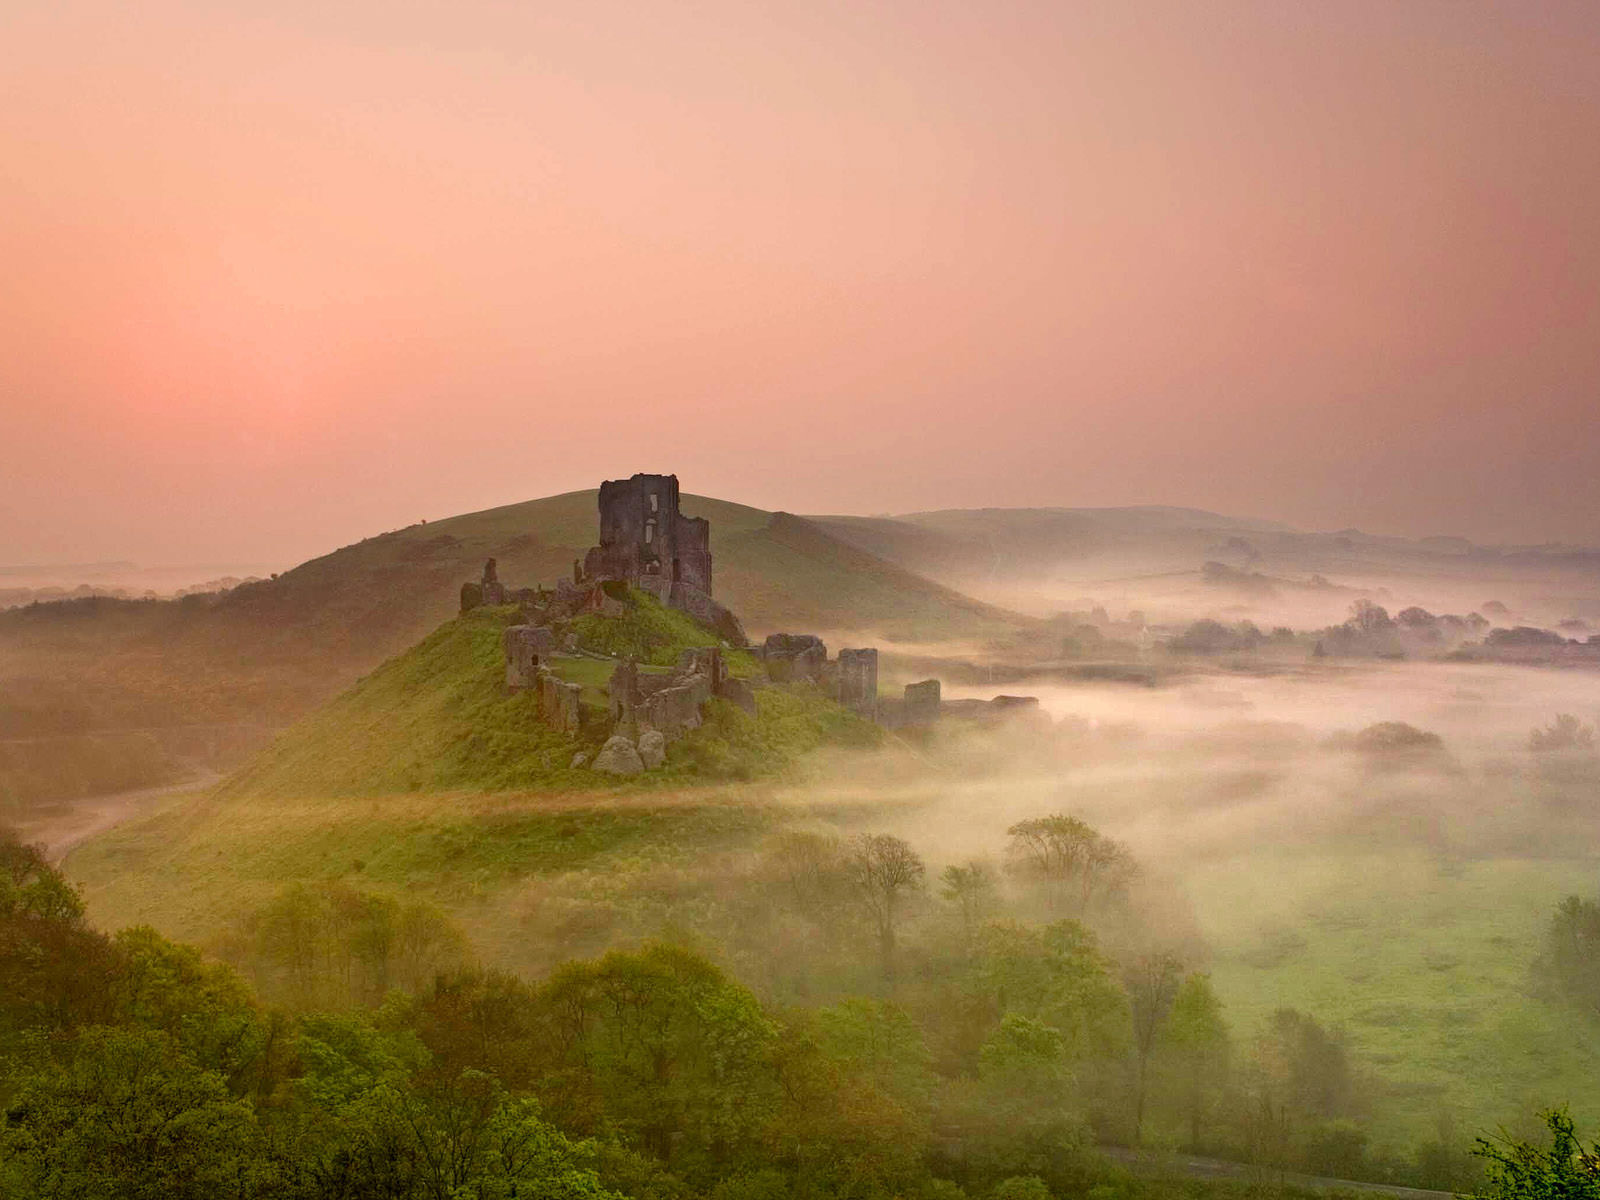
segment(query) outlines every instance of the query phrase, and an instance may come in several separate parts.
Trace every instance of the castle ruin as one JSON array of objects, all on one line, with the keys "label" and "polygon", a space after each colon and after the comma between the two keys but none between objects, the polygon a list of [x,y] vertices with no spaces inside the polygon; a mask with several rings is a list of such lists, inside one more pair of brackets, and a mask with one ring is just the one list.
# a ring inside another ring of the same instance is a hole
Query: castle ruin
[{"label": "castle ruin", "polygon": [[[591,766],[625,775],[662,764],[666,744],[702,723],[707,702],[721,698],[754,715],[757,687],[791,684],[810,685],[867,720],[892,729],[923,729],[945,716],[994,717],[1038,704],[1030,698],[999,697],[992,701],[943,701],[937,679],[906,685],[903,698],[880,698],[877,648],[845,648],[832,660],[820,636],[774,632],[758,646],[750,646],[736,616],[713,598],[709,520],[681,515],[677,476],[640,474],[603,483],[599,491],[600,539],[553,588],[508,589],[498,576],[496,559],[486,561],[481,579],[461,586],[461,611],[483,605],[519,604],[523,620],[503,631],[505,686],[509,692],[532,692],[541,722],[571,735],[604,733],[607,740]],[[584,613],[621,618],[632,603],[629,587],[651,593],[664,605],[686,613],[721,636],[723,646],[745,650],[760,663],[762,678],[748,681],[731,675],[721,646],[686,649],[672,668],[644,667],[633,658],[616,659],[606,687],[607,710],[583,706],[581,686],[554,669],[555,659],[608,658],[584,648],[567,624]],[[574,765],[589,761],[586,753],[577,754]]]},{"label": "castle ruin", "polygon": [[744,644],[744,632],[734,614],[712,598],[712,556],[710,548],[710,524],[708,519],[681,515],[679,504],[679,481],[675,475],[636,474],[627,479],[602,482],[599,492],[600,543],[586,552],[579,574],[579,583],[620,581],[655,595],[665,605],[688,613],[736,645]]}]

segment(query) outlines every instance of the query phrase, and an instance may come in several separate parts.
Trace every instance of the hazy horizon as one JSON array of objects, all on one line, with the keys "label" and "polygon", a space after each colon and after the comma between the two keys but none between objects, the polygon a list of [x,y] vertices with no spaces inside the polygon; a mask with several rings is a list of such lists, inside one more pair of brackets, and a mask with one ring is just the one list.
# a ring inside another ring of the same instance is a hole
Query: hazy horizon
[{"label": "hazy horizon", "polygon": [[1486,542],[1600,542],[1600,158],[1600,24],[1592,5],[1151,3],[1098,11],[1051,5],[679,5],[210,5],[170,0],[132,8],[72,0],[0,12],[9,61],[0,76],[0,241],[9,277],[0,305],[0,563],[296,561],[388,528],[568,491],[634,471],[676,471],[688,491],[785,511],[867,513],[959,507],[1181,505],[1325,530],[1458,535]]}]

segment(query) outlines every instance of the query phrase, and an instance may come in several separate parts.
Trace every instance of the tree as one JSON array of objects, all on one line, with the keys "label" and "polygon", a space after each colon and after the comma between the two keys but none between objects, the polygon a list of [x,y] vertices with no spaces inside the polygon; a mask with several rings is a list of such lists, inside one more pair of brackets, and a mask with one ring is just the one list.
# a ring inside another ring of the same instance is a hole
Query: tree
[{"label": "tree", "polygon": [[887,834],[863,834],[852,840],[847,861],[849,877],[862,903],[873,919],[878,935],[882,970],[885,981],[892,986],[895,976],[896,930],[902,908],[924,885],[925,865],[909,844],[896,836]]},{"label": "tree", "polygon": [[1189,1129],[1189,1150],[1198,1151],[1202,1145],[1202,1125],[1208,1103],[1213,1103],[1226,1072],[1228,1053],[1228,1030],[1222,1014],[1222,1005],[1205,973],[1190,973],[1178,988],[1168,1020],[1166,1040],[1180,1079],[1183,1106]]},{"label": "tree", "polygon": [[1600,904],[1571,895],[1560,902],[1547,927],[1543,950],[1534,965],[1535,976],[1547,992],[1576,1005],[1593,1014],[1600,1014]]},{"label": "tree", "polygon": [[553,1108],[590,1131],[610,1126],[637,1135],[644,1147],[665,1163],[684,1152],[718,1161],[763,1126],[776,1102],[776,1082],[769,1062],[778,1030],[753,995],[704,958],[681,947],[653,943],[634,953],[612,952],[595,961],[569,963],[557,970],[540,990],[538,998],[551,1055],[541,1081]]},{"label": "tree", "polygon": [[1591,752],[1595,749],[1595,727],[1581,723],[1575,715],[1558,714],[1550,726],[1531,730],[1528,741],[1528,749],[1536,753]]},{"label": "tree", "polygon": [[1124,970],[1124,980],[1132,1012],[1136,1066],[1134,1144],[1140,1144],[1146,1104],[1149,1063],[1158,1038],[1171,1012],[1183,974],[1182,964],[1171,954],[1160,952],[1141,956]]},{"label": "tree", "polygon": [[1354,1082],[1342,1034],[1328,1030],[1310,1016],[1292,1008],[1279,1008],[1268,1020],[1257,1045],[1244,1116],[1246,1137],[1256,1161],[1287,1166],[1292,1143],[1313,1125],[1354,1115],[1356,1096]]},{"label": "tree", "polygon": [[1001,1014],[1011,1013],[1045,1023],[1062,1035],[1071,1060],[1110,1056],[1124,1050],[1128,1019],[1125,999],[1092,933],[1076,921],[1064,920],[1034,930],[1011,923],[996,923],[986,928],[974,977]]},{"label": "tree", "polygon": [[1124,846],[1100,834],[1079,818],[1059,813],[1016,823],[1008,829],[1008,854],[1013,870],[1043,883],[1048,907],[1056,909],[1069,883],[1075,880],[1078,885],[1079,913],[1086,913],[1099,883],[1132,871],[1132,858]]},{"label": "tree", "polygon": [[974,944],[978,930],[994,908],[996,887],[993,869],[986,863],[975,858],[963,865],[946,866],[940,877],[940,896],[956,907],[960,916],[964,940],[969,950]]},{"label": "tree", "polygon": [[1505,1135],[1493,1139],[1477,1138],[1473,1153],[1485,1161],[1485,1184],[1476,1194],[1482,1200],[1597,1200],[1600,1196],[1600,1144],[1585,1149],[1578,1140],[1573,1121],[1564,1108],[1542,1114],[1552,1138],[1549,1150]]},{"label": "tree", "polygon": [[0,1055],[12,1039],[29,1029],[64,1030],[76,1025],[104,1023],[111,1018],[110,984],[117,957],[108,938],[87,926],[82,902],[75,889],[45,859],[39,847],[28,846],[0,830],[0,982]]},{"label": "tree", "polygon": [[271,1172],[250,1104],[233,1098],[219,1075],[200,1069],[169,1037],[154,1031],[94,1028],[80,1032],[63,1062],[46,1061],[24,1077],[0,1135],[0,1195],[123,1198],[127,1200],[212,1200],[216,1197],[251,1197],[265,1193]]}]

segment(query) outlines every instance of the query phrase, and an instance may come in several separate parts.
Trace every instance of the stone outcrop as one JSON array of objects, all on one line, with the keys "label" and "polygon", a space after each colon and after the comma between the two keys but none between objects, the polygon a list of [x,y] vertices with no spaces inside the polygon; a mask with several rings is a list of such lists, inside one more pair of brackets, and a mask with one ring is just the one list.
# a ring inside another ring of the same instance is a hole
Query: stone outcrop
[{"label": "stone outcrop", "polygon": [[624,776],[640,774],[645,770],[645,765],[635,745],[624,736],[614,734],[604,744],[592,763],[593,770]]},{"label": "stone outcrop", "polygon": [[702,707],[712,696],[709,680],[703,675],[695,674],[684,678],[681,682],[654,692],[644,698],[637,711],[638,724],[642,730],[657,730],[670,740],[702,724]]}]

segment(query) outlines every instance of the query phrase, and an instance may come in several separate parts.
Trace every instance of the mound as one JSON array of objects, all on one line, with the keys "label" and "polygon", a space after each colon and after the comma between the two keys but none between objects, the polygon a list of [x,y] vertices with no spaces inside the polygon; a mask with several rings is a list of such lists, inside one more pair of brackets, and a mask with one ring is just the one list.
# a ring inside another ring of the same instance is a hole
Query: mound
[{"label": "mound", "polygon": [[[501,578],[514,586],[554,581],[596,540],[597,492],[588,490],[472,513],[375,536],[306,563],[271,580],[245,585],[218,596],[193,596],[177,601],[130,601],[96,598],[0,612],[0,685],[16,695],[24,688],[57,709],[69,700],[84,713],[52,734],[65,738],[115,730],[148,733],[167,754],[226,768],[287,722],[327,701],[368,671],[426,636],[456,612],[461,582],[478,576],[486,557],[498,558]],[[857,547],[800,518],[701,497],[685,497],[685,511],[711,520],[717,598],[739,614],[753,636],[780,629],[852,631],[889,640],[980,639],[1015,631],[1026,619],[968,598]],[[0,739],[35,734],[31,728],[11,727],[0,708]],[[76,743],[62,741],[57,774],[77,755]]]},{"label": "mound", "polygon": [[[576,790],[609,787],[615,780],[572,763],[576,753],[593,754],[608,732],[606,688],[616,661],[594,656],[560,656],[547,661],[559,677],[582,687],[581,707],[587,711],[583,733],[557,732],[541,721],[533,691],[506,693],[502,631],[518,619],[518,609],[478,608],[447,623],[294,726],[218,789],[222,797],[280,798],[458,791]],[[638,785],[752,777],[779,772],[801,755],[823,744],[871,745],[878,731],[810,687],[759,689],[753,718],[724,702],[712,701],[706,723],[671,746],[666,766],[639,778]],[[620,618],[588,614],[572,622],[587,648],[637,656],[646,662],[672,663],[685,648],[716,644],[715,636],[683,614],[663,607],[650,595],[634,592],[630,609]],[[754,665],[747,655],[729,655],[734,673],[748,673]]]}]

